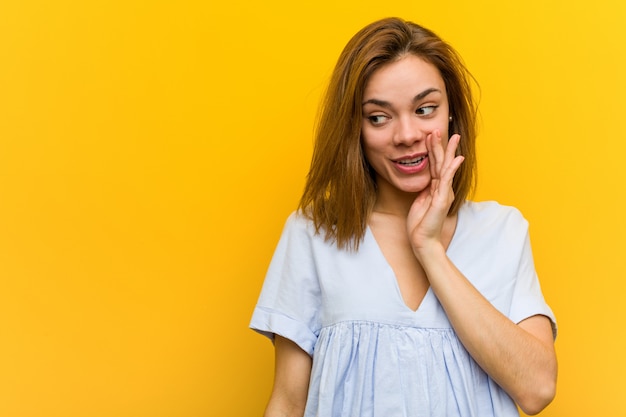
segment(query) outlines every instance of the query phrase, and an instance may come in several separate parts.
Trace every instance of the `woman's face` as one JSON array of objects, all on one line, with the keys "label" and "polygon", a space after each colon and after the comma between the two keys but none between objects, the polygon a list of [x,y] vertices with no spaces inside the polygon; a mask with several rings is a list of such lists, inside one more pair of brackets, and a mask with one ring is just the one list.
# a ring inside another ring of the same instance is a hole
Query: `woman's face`
[{"label": "woman's face", "polygon": [[425,139],[428,135],[438,130],[446,147],[448,138],[449,108],[445,84],[438,70],[435,66],[412,54],[408,54],[399,60],[385,65],[373,73],[365,87],[363,102],[362,142],[365,156],[376,173],[379,192],[390,187],[400,191],[413,193],[422,191],[429,186],[431,179]]}]

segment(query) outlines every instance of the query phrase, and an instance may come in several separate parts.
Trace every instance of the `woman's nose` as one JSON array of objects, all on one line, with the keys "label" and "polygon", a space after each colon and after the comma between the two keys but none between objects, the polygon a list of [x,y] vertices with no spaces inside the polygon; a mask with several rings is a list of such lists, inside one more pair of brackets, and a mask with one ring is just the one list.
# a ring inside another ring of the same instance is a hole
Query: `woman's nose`
[{"label": "woman's nose", "polygon": [[410,117],[404,117],[398,119],[397,123],[397,127],[395,131],[394,138],[394,143],[397,145],[403,145],[410,146],[416,142],[422,140],[424,136],[422,130],[420,129],[419,122],[416,118]]}]

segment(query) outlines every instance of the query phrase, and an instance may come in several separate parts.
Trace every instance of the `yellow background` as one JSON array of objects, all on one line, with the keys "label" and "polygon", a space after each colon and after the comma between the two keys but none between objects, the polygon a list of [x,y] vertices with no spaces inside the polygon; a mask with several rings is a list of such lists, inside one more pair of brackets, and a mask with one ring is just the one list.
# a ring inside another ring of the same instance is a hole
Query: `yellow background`
[{"label": "yellow background", "polygon": [[536,262],[546,297],[559,318],[560,332],[557,342],[560,370],[557,398],[543,416],[622,416],[626,369],[624,260],[626,231],[623,209],[625,137],[623,132],[626,62],[626,7],[622,1],[494,1],[399,2],[318,0],[304,3],[289,1],[243,2],[131,0],[59,1],[7,0],[0,3],[0,417],[180,417],[261,415],[272,384],[273,351],[270,343],[246,328],[284,219],[297,205],[311,154],[311,133],[318,100],[341,48],[353,33],[374,19],[396,14],[432,28],[459,50],[481,86],[481,134],[479,138],[479,187],[476,200],[492,199],[519,207],[530,222]]}]

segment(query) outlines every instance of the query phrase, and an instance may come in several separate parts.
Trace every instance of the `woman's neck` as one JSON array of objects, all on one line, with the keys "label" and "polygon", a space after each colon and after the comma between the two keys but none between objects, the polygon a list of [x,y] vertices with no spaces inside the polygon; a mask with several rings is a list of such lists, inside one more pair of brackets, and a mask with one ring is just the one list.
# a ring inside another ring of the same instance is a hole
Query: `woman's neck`
[{"label": "woman's neck", "polygon": [[418,193],[409,193],[401,191],[395,188],[382,186],[378,190],[376,200],[372,211],[401,217],[406,217]]}]

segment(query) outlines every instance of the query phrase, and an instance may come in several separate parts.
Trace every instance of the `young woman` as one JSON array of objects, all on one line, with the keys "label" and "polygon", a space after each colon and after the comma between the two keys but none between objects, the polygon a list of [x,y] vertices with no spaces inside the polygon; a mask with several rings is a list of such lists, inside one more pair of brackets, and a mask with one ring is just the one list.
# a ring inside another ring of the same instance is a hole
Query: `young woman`
[{"label": "young woman", "polygon": [[430,30],[394,17],[375,22],[358,32],[347,44],[334,71],[322,109],[311,167],[299,209],[288,219],[272,261],[250,327],[274,340],[276,365],[274,386],[265,416],[377,417],[414,416],[502,417],[519,415],[517,406],[530,415],[540,412],[555,396],[557,364],[554,348],[555,317],[543,298],[535,271],[525,218],[515,209],[492,202],[469,202],[475,171],[475,110],[467,72],[456,52]]}]

